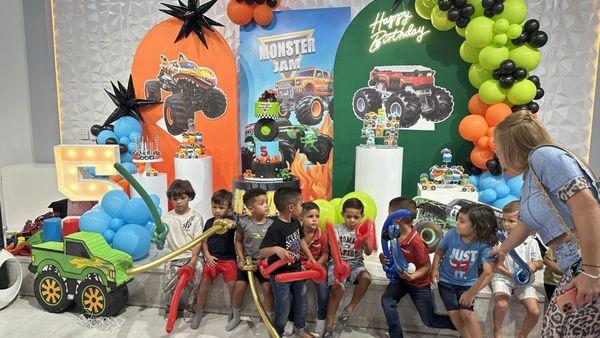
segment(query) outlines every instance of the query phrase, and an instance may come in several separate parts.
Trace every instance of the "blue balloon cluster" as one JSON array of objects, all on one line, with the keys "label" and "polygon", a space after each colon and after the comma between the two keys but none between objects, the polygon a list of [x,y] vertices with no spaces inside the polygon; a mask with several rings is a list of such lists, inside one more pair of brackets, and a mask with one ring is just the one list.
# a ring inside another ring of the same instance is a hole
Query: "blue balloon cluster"
[{"label": "blue balloon cluster", "polygon": [[135,140],[141,138],[142,128],[141,124],[134,118],[130,116],[125,116],[115,121],[113,131],[109,129],[102,130],[97,136],[96,139],[97,144],[119,144],[124,151],[121,152],[121,164],[132,174],[137,172],[137,167],[132,163],[133,157],[133,151],[135,147]]},{"label": "blue balloon cluster", "polygon": [[510,202],[520,199],[521,189],[523,182],[522,175],[514,176],[508,176],[504,174],[498,176],[494,176],[488,172],[486,172],[478,176],[472,175],[470,178],[471,183],[476,186],[479,193],[478,201],[485,203],[497,208],[501,209]]},{"label": "blue balloon cluster", "polygon": [[[81,231],[95,232],[102,234],[106,241],[113,248],[125,252],[131,256],[134,261],[140,260],[147,256],[150,246],[153,231],[155,224],[148,208],[141,198],[134,198],[130,199],[122,190],[111,190],[104,195],[101,202],[92,209],[86,212],[81,216],[79,224]],[[159,214],[163,214],[159,206],[160,198],[154,194],[150,197],[158,210]]]}]

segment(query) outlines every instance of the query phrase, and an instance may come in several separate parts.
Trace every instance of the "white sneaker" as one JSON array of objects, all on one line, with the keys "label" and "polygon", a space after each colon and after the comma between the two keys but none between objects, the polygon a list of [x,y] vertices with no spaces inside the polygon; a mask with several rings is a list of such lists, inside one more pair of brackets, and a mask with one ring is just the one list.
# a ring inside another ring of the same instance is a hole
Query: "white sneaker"
[{"label": "white sneaker", "polygon": [[294,322],[288,321],[284,329],[284,333],[283,336],[288,337],[293,335],[294,333],[294,327],[293,323]]},{"label": "white sneaker", "polygon": [[325,326],[325,320],[321,320],[317,319],[316,323],[315,332],[320,335],[323,333]]}]

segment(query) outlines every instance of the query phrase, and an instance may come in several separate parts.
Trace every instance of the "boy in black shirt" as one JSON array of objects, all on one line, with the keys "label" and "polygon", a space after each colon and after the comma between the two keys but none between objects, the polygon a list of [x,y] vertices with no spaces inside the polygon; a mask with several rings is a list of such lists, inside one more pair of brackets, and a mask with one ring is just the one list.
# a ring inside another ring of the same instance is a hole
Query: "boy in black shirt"
[{"label": "boy in black shirt", "polygon": [[[237,269],[235,248],[234,243],[235,229],[230,229],[224,234],[214,234],[201,244],[205,262],[202,273],[202,279],[198,288],[197,296],[196,311],[190,327],[195,330],[199,327],[203,314],[206,298],[208,294],[209,288],[215,278],[221,273],[224,281],[228,286],[231,300],[232,299],[235,282],[237,278]],[[214,217],[208,220],[205,225],[203,231],[206,231],[212,227],[216,219],[231,218],[229,215],[232,211],[233,193],[222,189],[214,193],[211,200],[212,213]]]},{"label": "boy in black shirt", "polygon": [[305,296],[306,292],[304,281],[286,282],[275,282],[275,276],[282,273],[301,271],[300,254],[301,250],[314,264],[315,261],[305,242],[300,240],[305,236],[298,220],[302,210],[302,198],[300,189],[286,187],[276,190],[274,197],[274,202],[279,214],[265,235],[260,247],[260,253],[262,257],[267,257],[269,265],[280,259],[294,258],[291,264],[282,266],[271,274],[271,281],[274,297],[274,324],[279,336],[283,334],[284,328],[291,311],[294,319],[294,327],[297,337],[313,337],[309,333],[305,332],[306,308]]}]

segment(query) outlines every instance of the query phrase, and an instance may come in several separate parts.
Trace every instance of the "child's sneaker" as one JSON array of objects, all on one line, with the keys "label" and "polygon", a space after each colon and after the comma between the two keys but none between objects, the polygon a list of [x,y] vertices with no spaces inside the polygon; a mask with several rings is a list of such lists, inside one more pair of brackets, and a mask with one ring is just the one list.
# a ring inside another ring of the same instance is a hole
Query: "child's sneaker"
[{"label": "child's sneaker", "polygon": [[321,336],[323,338],[333,338],[333,328],[331,327],[327,328],[325,328]]},{"label": "child's sneaker", "polygon": [[347,308],[344,308],[342,312],[338,318],[339,323],[344,326],[346,325],[348,321],[351,314],[352,313],[348,311]]},{"label": "child's sneaker", "polygon": [[190,325],[190,328],[194,330],[198,329],[203,316],[203,310],[196,310],[196,312],[194,316]]},{"label": "child's sneaker", "polygon": [[284,331],[283,336],[288,337],[293,335],[294,333],[294,327],[293,322],[289,321],[288,321],[284,329]]},{"label": "child's sneaker", "polygon": [[316,323],[315,332],[316,333],[320,335],[323,333],[325,326],[325,320],[321,320],[317,319]]}]

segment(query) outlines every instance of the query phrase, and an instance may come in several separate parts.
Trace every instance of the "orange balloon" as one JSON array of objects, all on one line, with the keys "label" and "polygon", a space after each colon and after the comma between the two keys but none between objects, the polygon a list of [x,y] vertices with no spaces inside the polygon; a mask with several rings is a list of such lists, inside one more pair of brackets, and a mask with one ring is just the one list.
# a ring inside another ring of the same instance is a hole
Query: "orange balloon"
[{"label": "orange balloon", "polygon": [[254,19],[258,24],[262,26],[266,26],[270,24],[273,18],[273,10],[267,5],[265,4],[257,6],[254,10]]},{"label": "orange balloon", "polygon": [[496,147],[495,142],[493,137],[491,137],[489,143],[488,142],[489,146],[489,148],[492,152],[496,153],[495,152]]},{"label": "orange balloon", "polygon": [[484,117],[479,115],[468,115],[462,119],[459,125],[459,134],[466,140],[474,142],[478,140],[483,136],[485,136],[487,131],[489,127]]},{"label": "orange balloon", "polygon": [[478,147],[481,149],[486,149],[489,147],[489,143],[490,139],[488,136],[484,136],[480,138],[477,143],[477,147]]},{"label": "orange balloon", "polygon": [[487,169],[486,164],[488,160],[493,158],[493,154],[491,151],[487,150],[483,150],[477,147],[475,147],[472,151],[470,155],[470,159],[471,163],[477,167],[484,170]]},{"label": "orange balloon", "polygon": [[495,127],[492,127],[488,128],[488,129],[486,133],[486,136],[491,137],[493,137],[493,135]]},{"label": "orange balloon", "polygon": [[468,108],[470,113],[473,114],[478,115],[485,116],[486,111],[490,106],[479,99],[479,94],[474,94],[471,98],[468,103]]},{"label": "orange balloon", "polygon": [[235,0],[230,0],[227,6],[227,13],[230,20],[236,24],[241,25],[245,25],[249,23],[253,18],[253,14],[252,7],[243,2],[240,3]]},{"label": "orange balloon", "polygon": [[494,127],[504,120],[508,116],[513,112],[510,107],[504,103],[499,103],[493,105],[489,107],[485,115],[486,120],[490,126]]}]

